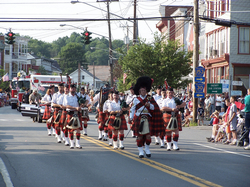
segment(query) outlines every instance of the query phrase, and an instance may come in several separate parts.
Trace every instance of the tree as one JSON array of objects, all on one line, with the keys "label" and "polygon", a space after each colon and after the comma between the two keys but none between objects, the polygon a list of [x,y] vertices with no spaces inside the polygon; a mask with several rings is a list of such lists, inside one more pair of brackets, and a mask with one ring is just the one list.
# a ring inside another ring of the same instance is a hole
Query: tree
[{"label": "tree", "polygon": [[41,74],[42,75],[47,75],[47,73],[46,69],[42,66],[40,66],[38,70],[36,72]]},{"label": "tree", "polygon": [[85,61],[85,56],[84,58],[85,51],[82,46],[81,44],[75,43],[70,43],[63,47],[62,48],[60,52],[59,51],[59,56],[60,60],[58,61],[63,73],[63,74],[67,73],[69,74],[78,69],[78,63],[81,63]]},{"label": "tree", "polygon": [[185,51],[178,41],[172,41],[168,40],[166,44],[165,36],[159,36],[155,35],[154,43],[150,44],[146,44],[144,40],[139,40],[139,43],[129,49],[128,53],[118,59],[121,66],[124,73],[125,71],[127,75],[126,84],[123,84],[123,79],[122,75],[119,79],[119,90],[127,90],[131,85],[136,83],[137,78],[141,76],[146,75],[154,79],[153,87],[164,84],[164,81],[166,78],[169,85],[174,88],[178,88],[185,87],[189,82],[186,78],[185,80],[181,79],[187,75],[192,72],[191,63],[192,51]]}]

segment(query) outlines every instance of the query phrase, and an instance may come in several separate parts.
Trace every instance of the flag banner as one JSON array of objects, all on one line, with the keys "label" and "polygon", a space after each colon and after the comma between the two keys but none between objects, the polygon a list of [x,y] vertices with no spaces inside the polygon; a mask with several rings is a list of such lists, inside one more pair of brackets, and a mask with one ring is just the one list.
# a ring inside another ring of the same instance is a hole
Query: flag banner
[{"label": "flag banner", "polygon": [[39,84],[38,85],[38,90],[44,91],[46,89],[44,87]]},{"label": "flag banner", "polygon": [[9,81],[9,76],[7,72],[2,78],[3,82],[8,81]]},{"label": "flag banner", "polygon": [[33,82],[32,83],[32,87],[33,87],[37,88]]},{"label": "flag banner", "polygon": [[125,81],[127,77],[127,74],[125,72],[123,75],[123,84],[125,84]]}]

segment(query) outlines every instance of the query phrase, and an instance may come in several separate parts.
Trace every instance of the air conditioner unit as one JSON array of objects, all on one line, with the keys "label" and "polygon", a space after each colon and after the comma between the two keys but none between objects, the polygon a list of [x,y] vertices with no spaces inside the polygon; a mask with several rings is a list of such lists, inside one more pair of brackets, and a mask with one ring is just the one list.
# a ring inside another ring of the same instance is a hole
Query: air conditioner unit
[{"label": "air conditioner unit", "polygon": [[218,50],[213,50],[212,53],[213,56],[217,56],[218,54]]}]

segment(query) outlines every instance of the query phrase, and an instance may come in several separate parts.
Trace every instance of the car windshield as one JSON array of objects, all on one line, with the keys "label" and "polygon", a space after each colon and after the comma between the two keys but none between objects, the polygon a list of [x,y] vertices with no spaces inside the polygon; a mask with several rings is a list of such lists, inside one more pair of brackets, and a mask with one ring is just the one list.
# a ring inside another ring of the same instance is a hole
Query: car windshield
[{"label": "car windshield", "polygon": [[[43,98],[46,93],[49,87],[46,87],[44,86],[45,89],[42,91],[43,90],[38,90],[38,92]],[[58,87],[55,87],[55,93],[58,92]]]},{"label": "car windshield", "polygon": [[26,81],[17,81],[19,82],[15,81],[12,81],[11,85],[12,87],[12,89],[16,89],[17,88],[17,84],[19,88],[25,90],[28,88],[30,88],[30,81],[28,80],[24,80]]}]

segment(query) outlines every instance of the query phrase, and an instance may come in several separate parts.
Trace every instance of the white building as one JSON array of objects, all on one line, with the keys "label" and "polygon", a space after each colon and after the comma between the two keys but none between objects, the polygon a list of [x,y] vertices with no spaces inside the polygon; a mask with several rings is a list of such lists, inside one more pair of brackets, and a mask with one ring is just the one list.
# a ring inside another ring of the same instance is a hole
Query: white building
[{"label": "white building", "polygon": [[104,84],[100,79],[94,76],[88,71],[86,69],[80,68],[80,76],[78,72],[79,72],[78,69],[77,69],[68,76],[72,77],[72,81],[73,83],[77,83],[78,86],[79,84],[79,80],[78,82],[79,75],[80,77],[80,83],[81,85],[87,87],[85,88],[96,90],[101,88]]}]

